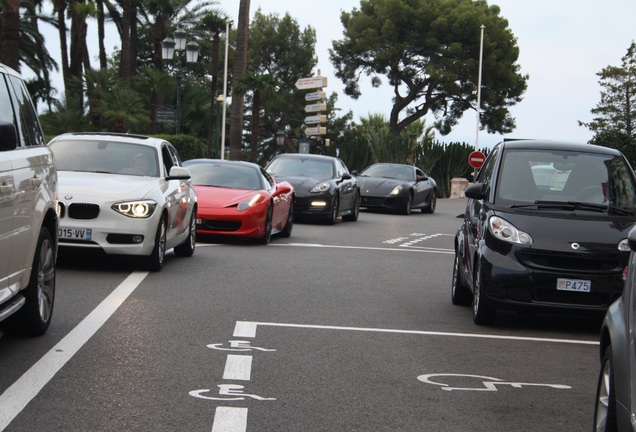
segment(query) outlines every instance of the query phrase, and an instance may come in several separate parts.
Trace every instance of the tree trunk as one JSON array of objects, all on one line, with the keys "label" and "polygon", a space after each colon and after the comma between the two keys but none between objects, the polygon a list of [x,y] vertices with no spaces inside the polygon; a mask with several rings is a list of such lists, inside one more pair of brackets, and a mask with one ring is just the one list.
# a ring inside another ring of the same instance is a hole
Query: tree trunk
[{"label": "tree trunk", "polygon": [[69,87],[69,70],[68,49],[65,15],[67,3],[66,0],[54,0],[54,4],[55,12],[57,17],[58,31],[60,43],[61,62],[62,74],[64,86],[64,92],[68,95]]},{"label": "tree trunk", "polygon": [[5,6],[2,8],[3,24],[1,28],[2,34],[0,38],[2,42],[0,46],[0,61],[18,72],[20,68],[19,62],[20,58],[19,53],[19,38],[20,18],[19,14],[20,0],[6,0]]},{"label": "tree trunk", "polygon": [[131,24],[132,14],[133,0],[124,0],[123,5],[122,35],[121,56],[121,69],[120,73],[123,81],[130,83],[131,79]]},{"label": "tree trunk", "polygon": [[237,32],[237,43],[234,62],[233,73],[233,90],[231,108],[230,143],[230,159],[234,160],[238,160],[242,158],[242,138],[243,126],[244,94],[238,94],[234,90],[240,86],[239,79],[246,73],[247,65],[249,22],[249,18],[250,0],[240,0],[239,14]]},{"label": "tree trunk", "polygon": [[106,51],[104,43],[105,37],[105,28],[104,5],[103,0],[96,0],[97,12],[98,35],[99,53],[99,59],[100,69],[104,70],[108,68],[107,60]]}]

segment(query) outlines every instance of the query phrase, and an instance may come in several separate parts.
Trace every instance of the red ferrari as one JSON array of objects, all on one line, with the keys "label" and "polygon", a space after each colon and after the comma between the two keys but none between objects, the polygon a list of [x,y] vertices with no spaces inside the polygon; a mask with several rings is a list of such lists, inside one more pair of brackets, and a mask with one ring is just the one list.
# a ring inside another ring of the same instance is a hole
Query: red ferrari
[{"label": "red ferrari", "polygon": [[196,234],[238,236],[253,238],[261,244],[268,244],[272,235],[278,234],[284,237],[291,236],[294,219],[294,189],[287,181],[277,183],[260,165],[248,162],[211,159],[192,159],[182,164],[190,170],[192,184],[196,192],[198,205],[196,228]]}]

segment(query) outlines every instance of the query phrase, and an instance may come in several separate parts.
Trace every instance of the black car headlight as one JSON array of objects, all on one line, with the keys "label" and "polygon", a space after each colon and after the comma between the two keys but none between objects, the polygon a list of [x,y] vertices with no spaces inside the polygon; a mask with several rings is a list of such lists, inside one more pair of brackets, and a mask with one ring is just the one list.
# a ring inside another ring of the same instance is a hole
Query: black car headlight
[{"label": "black car headlight", "polygon": [[141,201],[131,201],[113,204],[111,208],[117,212],[125,216],[133,218],[147,218],[151,217],[157,207],[157,203],[155,201],[147,200],[143,200]]},{"label": "black car headlight", "polygon": [[319,184],[310,189],[310,193],[323,193],[329,190],[330,188],[330,184],[327,182],[323,182]]},{"label": "black car headlight", "polygon": [[511,243],[516,244],[528,245],[533,243],[532,237],[528,234],[520,230],[506,220],[499,217],[494,216],[489,219],[489,227],[490,231],[497,239]]}]

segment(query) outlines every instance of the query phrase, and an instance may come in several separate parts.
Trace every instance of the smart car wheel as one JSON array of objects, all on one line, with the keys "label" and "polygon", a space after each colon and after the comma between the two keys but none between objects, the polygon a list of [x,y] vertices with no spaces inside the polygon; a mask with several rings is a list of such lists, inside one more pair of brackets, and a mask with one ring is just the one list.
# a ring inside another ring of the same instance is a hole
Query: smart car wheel
[{"label": "smart car wheel", "polygon": [[281,233],[281,236],[284,237],[289,238],[291,235],[293,229],[294,221],[294,205],[293,198],[290,204],[289,211],[285,227]]},{"label": "smart car wheel", "polygon": [[488,325],[494,322],[496,314],[496,309],[489,305],[487,299],[483,294],[481,263],[478,260],[474,276],[473,291],[473,319],[476,324],[481,325]]},{"label": "smart car wheel", "polygon": [[607,346],[603,358],[597,387],[596,398],[596,402],[594,416],[594,431],[603,432],[617,432],[616,406],[616,402],[614,384],[614,376],[611,350],[611,346]]},{"label": "smart car wheel", "polygon": [[330,225],[335,225],[337,221],[337,219],[339,212],[339,197],[336,195],[333,200],[332,205],[331,212],[329,216],[327,217],[326,222]]},{"label": "smart car wheel", "polygon": [[54,303],[56,275],[55,264],[55,249],[51,234],[47,228],[41,227],[30,277],[29,284],[24,292],[26,301],[23,307],[13,316],[6,321],[6,325],[2,327],[4,331],[22,333],[33,336],[38,336],[44,334],[50,325]]},{"label": "smart car wheel", "polygon": [[162,217],[159,222],[155,238],[155,244],[153,249],[150,255],[146,257],[145,262],[145,268],[150,271],[156,272],[161,270],[163,263],[165,255],[166,239],[166,222],[165,217]]},{"label": "smart car wheel", "polygon": [[460,275],[460,271],[459,266],[460,265],[459,254],[456,253],[454,261],[452,279],[452,288],[451,299],[453,304],[458,305],[470,305],[471,301],[471,294],[469,288],[465,284]]},{"label": "smart car wheel", "polygon": [[409,194],[404,205],[402,209],[402,214],[406,215],[410,215],[411,211],[412,203],[413,198],[412,197],[409,192]]},{"label": "smart car wheel", "polygon": [[435,212],[437,199],[436,195],[436,191],[433,191],[430,199],[427,205],[421,209],[422,213],[424,213],[431,214]]},{"label": "smart car wheel", "polygon": [[353,208],[351,209],[351,213],[345,216],[343,216],[343,220],[348,221],[357,221],[357,220],[359,216],[359,211],[361,199],[360,194],[359,192],[355,192],[355,196],[353,202]]},{"label": "smart car wheel", "polygon": [[193,255],[195,249],[196,243],[196,211],[193,211],[192,213],[188,230],[188,237],[183,243],[179,245],[174,248],[175,255],[182,257],[189,257]]},{"label": "smart car wheel", "polygon": [[265,245],[269,243],[271,239],[272,227],[272,206],[270,205],[269,204],[265,220],[264,227],[264,233],[262,237],[258,239],[259,243],[264,244],[266,244]]}]

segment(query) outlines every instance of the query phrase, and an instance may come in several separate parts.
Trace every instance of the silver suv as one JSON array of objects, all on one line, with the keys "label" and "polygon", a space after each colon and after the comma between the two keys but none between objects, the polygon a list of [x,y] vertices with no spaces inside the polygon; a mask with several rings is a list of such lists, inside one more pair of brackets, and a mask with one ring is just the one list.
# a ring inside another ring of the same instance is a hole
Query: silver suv
[{"label": "silver suv", "polygon": [[17,332],[30,335],[41,335],[46,331],[50,323],[54,303],[58,230],[57,203],[57,175],[53,156],[46,144],[38,118],[25,84],[17,72],[0,63],[0,331],[5,332]]}]

